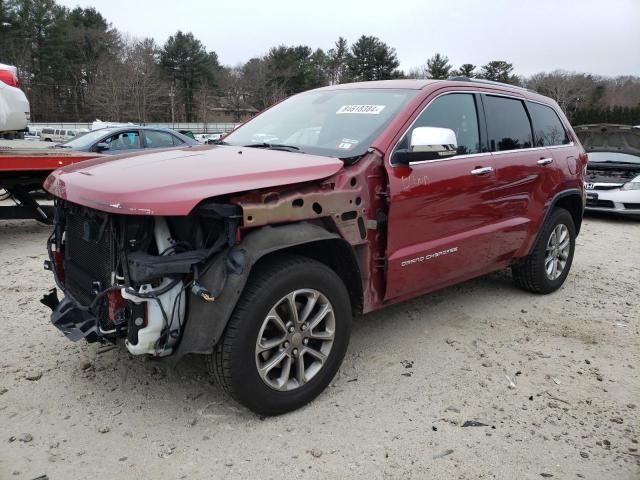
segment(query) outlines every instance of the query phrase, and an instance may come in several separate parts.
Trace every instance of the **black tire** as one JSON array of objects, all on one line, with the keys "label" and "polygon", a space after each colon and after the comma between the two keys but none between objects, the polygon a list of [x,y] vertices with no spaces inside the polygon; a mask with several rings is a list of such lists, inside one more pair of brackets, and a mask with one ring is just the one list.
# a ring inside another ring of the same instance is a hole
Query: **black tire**
[{"label": "black tire", "polygon": [[[537,240],[530,254],[519,264],[512,267],[512,271],[515,282],[520,288],[534,293],[547,294],[555,291],[561,287],[570,271],[575,249],[576,232],[573,217],[566,209],[558,208],[552,212],[543,225]],[[567,227],[569,235],[569,252],[563,269],[559,277],[551,280],[546,271],[545,264],[547,245],[554,229],[559,225],[563,225]]]},{"label": "black tire", "polygon": [[[350,336],[352,315],[349,295],[343,282],[335,272],[320,262],[304,257],[289,255],[280,255],[260,265],[251,275],[221,339],[207,361],[209,369],[217,381],[232,398],[258,414],[267,415],[278,415],[297,409],[314,399],[326,388],[337,372],[346,352]],[[327,298],[333,308],[335,323],[334,340],[325,362],[308,382],[292,390],[282,391],[273,389],[260,377],[256,363],[256,341],[264,320],[271,309],[281,299],[293,291],[306,288],[316,290]]]}]

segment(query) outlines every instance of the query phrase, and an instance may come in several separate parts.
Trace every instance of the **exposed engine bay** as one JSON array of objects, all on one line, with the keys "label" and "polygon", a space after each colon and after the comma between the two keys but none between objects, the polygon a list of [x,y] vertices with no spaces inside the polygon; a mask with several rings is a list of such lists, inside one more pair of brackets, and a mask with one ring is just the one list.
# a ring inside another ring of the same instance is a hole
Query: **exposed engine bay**
[{"label": "exposed engine bay", "polygon": [[212,256],[235,243],[243,212],[237,205],[212,203],[199,205],[188,217],[158,217],[109,214],[56,199],[55,210],[55,228],[48,242],[49,260],[45,267],[54,271],[56,283],[66,296],[59,302],[55,288],[45,296],[41,302],[53,309],[52,323],[74,342],[84,337],[89,342],[106,342],[124,338],[127,349],[134,355],[166,356],[171,354],[181,338],[191,297],[195,296],[201,301],[212,302],[219,293],[209,291],[198,282]]}]

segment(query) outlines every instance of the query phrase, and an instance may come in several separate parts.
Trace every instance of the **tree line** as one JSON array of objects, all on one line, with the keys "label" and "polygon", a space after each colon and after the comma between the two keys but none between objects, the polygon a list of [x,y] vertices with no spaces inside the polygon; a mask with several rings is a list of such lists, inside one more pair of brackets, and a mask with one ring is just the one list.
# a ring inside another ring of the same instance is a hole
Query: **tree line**
[{"label": "tree line", "polygon": [[178,31],[159,46],[153,39],[133,38],[118,31],[94,8],[66,8],[51,0],[0,0],[0,62],[17,65],[21,83],[31,102],[32,122],[91,121],[96,119],[139,122],[168,121],[204,122],[217,120],[220,111],[224,111],[235,122],[290,95],[316,87],[350,82],[406,78],[424,78],[443,79],[454,77],[480,78],[523,86],[555,98],[573,123],[612,122],[640,124],[640,78],[631,76],[612,78],[583,73],[556,71],[525,77],[517,75],[512,64],[504,60],[493,60],[480,67],[466,62],[455,69],[444,54],[436,53],[419,66],[405,72],[401,70],[396,50],[377,37],[362,35],[350,44],[346,38],[340,36],[331,48],[325,50],[304,45],[272,47],[263,55],[234,66],[222,65],[215,51],[210,51],[191,33]]}]

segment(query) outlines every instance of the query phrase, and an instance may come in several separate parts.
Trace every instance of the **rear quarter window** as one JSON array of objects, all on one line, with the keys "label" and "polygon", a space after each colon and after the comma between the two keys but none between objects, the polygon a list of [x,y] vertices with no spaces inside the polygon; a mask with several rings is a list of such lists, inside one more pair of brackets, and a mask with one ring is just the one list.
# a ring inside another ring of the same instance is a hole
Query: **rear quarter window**
[{"label": "rear quarter window", "polygon": [[491,151],[497,151],[514,150],[526,148],[531,148],[533,144],[531,125],[523,101],[518,99],[486,95],[484,99],[484,103],[489,141]]},{"label": "rear quarter window", "polygon": [[557,114],[551,107],[537,103],[529,102],[528,107],[533,125],[535,145],[537,147],[541,147],[562,145],[570,143],[565,129]]}]

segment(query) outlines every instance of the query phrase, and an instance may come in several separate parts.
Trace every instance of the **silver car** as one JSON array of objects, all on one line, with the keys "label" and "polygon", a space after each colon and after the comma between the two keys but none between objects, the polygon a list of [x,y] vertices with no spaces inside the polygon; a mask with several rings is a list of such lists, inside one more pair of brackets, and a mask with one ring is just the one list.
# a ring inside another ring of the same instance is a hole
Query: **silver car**
[{"label": "silver car", "polygon": [[575,131],[588,154],[589,159],[585,178],[587,195],[586,210],[606,212],[640,217],[640,128],[625,125],[605,124],[575,126]]}]

